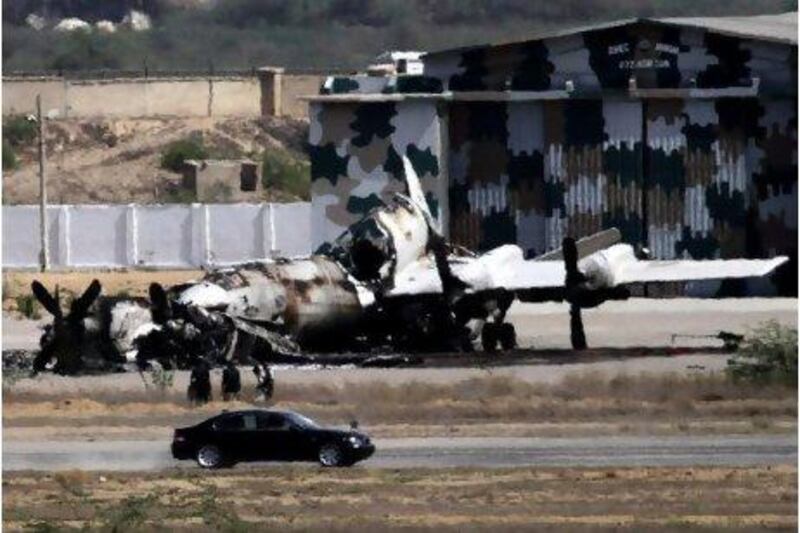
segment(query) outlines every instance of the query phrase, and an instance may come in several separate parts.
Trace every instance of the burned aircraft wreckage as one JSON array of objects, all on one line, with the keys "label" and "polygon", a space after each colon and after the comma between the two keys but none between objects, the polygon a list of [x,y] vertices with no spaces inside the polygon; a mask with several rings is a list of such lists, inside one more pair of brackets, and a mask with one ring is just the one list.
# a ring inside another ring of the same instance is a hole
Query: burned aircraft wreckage
[{"label": "burned aircraft wreckage", "polygon": [[33,282],[33,294],[55,318],[41,338],[41,350],[34,363],[34,372],[47,369],[66,374],[112,369],[134,364],[141,370],[156,361],[165,368],[190,368],[199,360],[212,364],[234,361],[260,363],[295,357],[305,352],[364,351],[388,349],[395,351],[470,350],[478,340],[484,350],[509,349],[517,345],[514,327],[504,319],[514,299],[530,302],[567,301],[570,305],[571,340],[575,350],[587,347],[580,311],[613,299],[626,299],[630,294],[627,287],[634,283],[763,276],[787,260],[784,256],[767,260],[647,261],[628,244],[619,244],[620,234],[614,228],[581,240],[565,239],[562,248],[532,260],[525,260],[521,248],[506,244],[481,255],[449,245],[429,211],[410,160],[403,158],[408,195],[397,194],[391,204],[373,209],[368,215],[311,257],[276,260],[211,271],[201,280],[165,289],[156,283],[150,286],[149,299],[102,297],[100,284],[95,280],[83,295],[73,301],[67,316],[61,311],[57,288],[53,296],[39,282]]}]

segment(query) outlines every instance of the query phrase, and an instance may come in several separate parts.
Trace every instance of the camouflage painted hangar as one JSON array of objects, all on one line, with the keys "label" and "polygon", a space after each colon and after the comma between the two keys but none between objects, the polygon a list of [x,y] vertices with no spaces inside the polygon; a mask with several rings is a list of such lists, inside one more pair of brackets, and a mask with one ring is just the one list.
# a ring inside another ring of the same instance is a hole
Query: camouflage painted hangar
[{"label": "camouflage painted hangar", "polygon": [[797,12],[778,15],[747,17],[650,19],[623,20],[504,44],[474,46],[424,54],[424,74],[386,77],[357,76],[328,78],[319,95],[310,99],[310,152],[312,167],[312,233],[315,246],[331,240],[382,200],[403,189],[401,155],[407,155],[422,178],[428,201],[454,243],[482,251],[504,243],[518,243],[530,257],[558,246],[563,236],[582,236],[613,226],[621,228],[624,241],[648,247],[654,258],[765,257],[787,253],[793,261],[773,278],[773,286],[731,286],[726,291],[797,293]]}]

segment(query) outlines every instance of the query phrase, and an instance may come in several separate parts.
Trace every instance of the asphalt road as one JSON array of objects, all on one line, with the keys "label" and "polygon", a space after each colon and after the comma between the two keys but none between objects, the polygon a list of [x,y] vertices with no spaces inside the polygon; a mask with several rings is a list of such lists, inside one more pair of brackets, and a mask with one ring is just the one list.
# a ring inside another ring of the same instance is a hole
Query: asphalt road
[{"label": "asphalt road", "polygon": [[[586,467],[655,466],[744,466],[782,464],[797,464],[797,437],[793,435],[762,435],[758,436],[691,436],[659,437],[641,436],[581,438],[436,438],[376,439],[376,455],[361,464],[368,467],[385,468],[404,468],[552,466]],[[69,469],[134,471],[168,469],[173,467],[198,468],[194,462],[176,462],[170,455],[168,441],[108,441],[92,442],[58,441],[38,442],[10,441],[3,444],[3,471],[42,470],[48,471]]]}]

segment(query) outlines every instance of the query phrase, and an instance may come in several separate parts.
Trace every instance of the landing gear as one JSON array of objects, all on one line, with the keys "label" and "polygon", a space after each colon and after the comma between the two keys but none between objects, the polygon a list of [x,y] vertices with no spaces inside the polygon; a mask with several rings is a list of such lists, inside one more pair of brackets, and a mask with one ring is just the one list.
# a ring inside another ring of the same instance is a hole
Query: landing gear
[{"label": "landing gear", "polygon": [[500,348],[505,351],[514,349],[517,345],[516,336],[516,332],[513,324],[502,322],[503,323],[487,322],[483,326],[481,333],[481,340],[484,351],[490,353],[496,351],[499,343]]}]

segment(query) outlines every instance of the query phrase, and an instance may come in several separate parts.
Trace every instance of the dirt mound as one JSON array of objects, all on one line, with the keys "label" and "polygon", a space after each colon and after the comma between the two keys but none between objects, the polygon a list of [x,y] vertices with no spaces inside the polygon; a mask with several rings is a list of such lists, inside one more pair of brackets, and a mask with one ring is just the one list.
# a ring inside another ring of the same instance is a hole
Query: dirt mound
[{"label": "dirt mound", "polygon": [[[303,121],[279,118],[165,118],[161,119],[69,119],[48,121],[46,134],[48,185],[48,198],[51,203],[162,203],[180,200],[173,193],[180,180],[180,175],[160,168],[160,158],[165,147],[173,142],[191,137],[200,138],[214,158],[251,158],[258,161],[264,150],[284,152],[294,159],[304,160],[303,147],[307,137],[308,124]],[[38,166],[36,160],[36,141],[18,150],[19,168],[3,175],[3,196],[5,204],[33,204],[38,202]],[[291,201],[298,198],[281,190],[265,190],[259,200]]]}]

